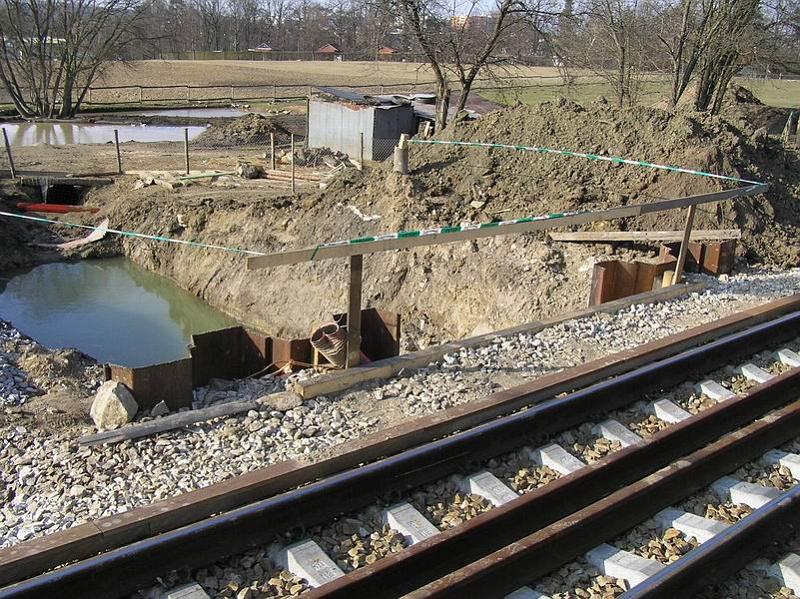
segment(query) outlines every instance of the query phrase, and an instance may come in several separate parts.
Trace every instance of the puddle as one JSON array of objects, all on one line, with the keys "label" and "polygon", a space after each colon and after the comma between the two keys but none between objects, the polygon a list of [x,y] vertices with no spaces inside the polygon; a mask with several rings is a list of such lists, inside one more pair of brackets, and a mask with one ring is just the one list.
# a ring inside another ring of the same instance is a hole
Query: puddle
[{"label": "puddle", "polygon": [[189,108],[187,109],[168,109],[149,111],[138,111],[134,113],[127,113],[131,116],[161,116],[183,118],[228,118],[244,116],[250,112],[232,108]]},{"label": "puddle", "polygon": [[139,267],[124,257],[71,263],[45,264],[23,272],[0,275],[0,318],[11,322],[17,328],[49,348],[74,347],[98,360],[133,367],[180,359],[188,356],[187,346],[191,334],[237,325],[235,321],[164,278]]},{"label": "puddle", "polygon": [[[29,146],[39,144],[61,145],[111,143],[114,139],[114,129],[118,130],[121,143],[133,141],[140,142],[175,142],[184,140],[184,127],[176,126],[120,125],[110,125],[82,123],[16,123],[3,125],[7,132],[12,146]],[[202,133],[206,127],[202,126],[189,126],[189,138],[193,139]]]}]

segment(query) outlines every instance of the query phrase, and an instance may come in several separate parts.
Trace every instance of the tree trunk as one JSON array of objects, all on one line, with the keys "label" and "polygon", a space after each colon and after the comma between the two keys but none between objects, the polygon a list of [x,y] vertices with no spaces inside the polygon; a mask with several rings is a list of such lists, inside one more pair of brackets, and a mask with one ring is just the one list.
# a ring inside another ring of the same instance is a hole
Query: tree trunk
[{"label": "tree trunk", "polygon": [[451,92],[446,82],[447,81],[438,81],[436,87],[437,99],[435,115],[435,128],[437,132],[442,130],[446,127],[447,123]]}]

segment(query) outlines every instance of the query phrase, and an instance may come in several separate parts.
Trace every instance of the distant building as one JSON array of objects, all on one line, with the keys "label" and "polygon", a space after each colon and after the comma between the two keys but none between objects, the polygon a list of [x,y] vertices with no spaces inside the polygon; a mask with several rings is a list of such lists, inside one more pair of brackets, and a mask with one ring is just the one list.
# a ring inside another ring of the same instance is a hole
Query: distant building
[{"label": "distant building", "polygon": [[269,44],[263,43],[254,48],[249,48],[248,51],[251,52],[269,52],[273,51],[273,49]]},{"label": "distant building", "polygon": [[326,44],[315,51],[316,53],[323,54],[337,54],[341,51],[332,44]]},{"label": "distant building", "polygon": [[345,153],[357,161],[363,149],[364,160],[383,160],[390,156],[402,133],[413,135],[419,126],[412,102],[408,99],[389,96],[373,97],[361,95],[347,90],[319,86],[309,102],[308,125],[308,148],[327,148]]},{"label": "distant building", "polygon": [[396,54],[400,51],[398,50],[387,46],[383,46],[378,49],[378,54],[381,55],[389,55]]},{"label": "distant building", "polygon": [[450,26],[451,30],[465,30],[490,31],[494,26],[496,22],[496,17],[487,15],[460,15],[458,16],[452,16],[450,20]]}]

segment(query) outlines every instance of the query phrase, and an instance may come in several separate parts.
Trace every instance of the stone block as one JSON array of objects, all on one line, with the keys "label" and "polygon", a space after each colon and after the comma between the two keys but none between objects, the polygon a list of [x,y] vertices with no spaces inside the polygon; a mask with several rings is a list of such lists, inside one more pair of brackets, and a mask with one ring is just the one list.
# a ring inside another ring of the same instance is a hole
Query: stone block
[{"label": "stone block", "polygon": [[496,506],[502,505],[518,497],[517,493],[510,488],[488,471],[483,471],[466,477],[459,485],[463,493],[471,493],[479,495],[483,497]]},{"label": "stone block", "polygon": [[412,545],[426,539],[438,534],[439,530],[409,503],[402,503],[384,510],[382,515],[384,523],[403,535],[408,543]]},{"label": "stone block", "polygon": [[528,456],[539,465],[546,466],[564,475],[577,471],[587,465],[557,444],[549,444],[549,445],[533,449],[528,448]]},{"label": "stone block", "polygon": [[609,419],[600,423],[594,427],[595,433],[611,441],[618,441],[623,447],[627,447],[643,441],[641,437],[626,427],[618,421],[613,419]]},{"label": "stone block", "polygon": [[648,413],[652,414],[661,420],[670,423],[678,423],[691,417],[691,414],[673,402],[667,399],[662,399],[648,404]]},{"label": "stone block", "polygon": [[732,477],[723,477],[712,484],[713,491],[724,501],[730,500],[732,503],[746,505],[754,509],[758,509],[772,500],[781,495],[782,492],[778,489],[738,480]]},{"label": "stone block", "polygon": [[667,508],[656,514],[655,519],[663,529],[673,528],[681,532],[687,537],[695,537],[699,543],[703,543],[709,540],[727,528],[729,524],[700,516],[674,508]]},{"label": "stone block", "polygon": [[589,563],[600,570],[604,575],[626,580],[632,588],[666,567],[657,561],[644,558],[635,554],[617,548],[611,545],[603,544],[588,552],[585,557]]},{"label": "stone block", "polygon": [[345,575],[335,563],[313,540],[305,540],[288,546],[280,551],[276,560],[281,567],[306,580],[311,587],[315,588]]}]

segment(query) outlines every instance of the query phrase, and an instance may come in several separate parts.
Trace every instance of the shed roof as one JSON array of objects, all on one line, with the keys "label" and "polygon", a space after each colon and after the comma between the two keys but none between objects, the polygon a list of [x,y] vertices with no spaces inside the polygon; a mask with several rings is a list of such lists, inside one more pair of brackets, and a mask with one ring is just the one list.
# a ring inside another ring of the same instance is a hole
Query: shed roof
[{"label": "shed roof", "polygon": [[341,51],[333,45],[331,44],[327,44],[323,46],[316,50],[317,53],[337,53]]}]

